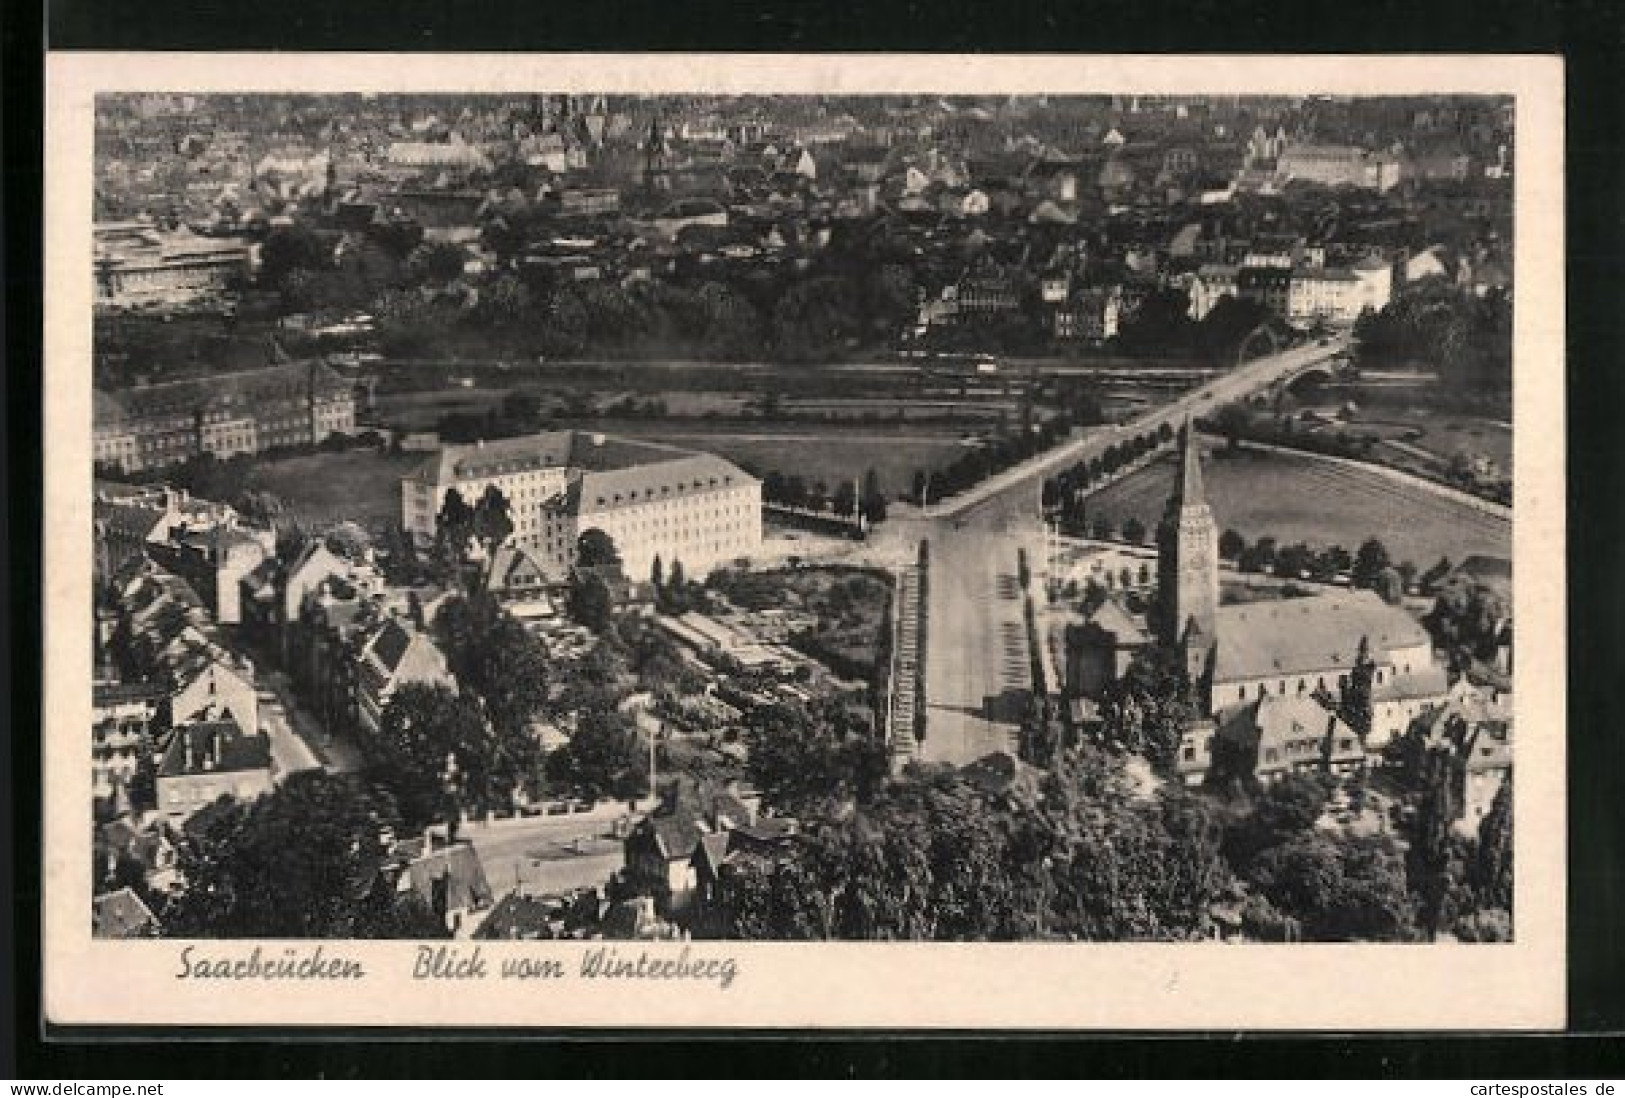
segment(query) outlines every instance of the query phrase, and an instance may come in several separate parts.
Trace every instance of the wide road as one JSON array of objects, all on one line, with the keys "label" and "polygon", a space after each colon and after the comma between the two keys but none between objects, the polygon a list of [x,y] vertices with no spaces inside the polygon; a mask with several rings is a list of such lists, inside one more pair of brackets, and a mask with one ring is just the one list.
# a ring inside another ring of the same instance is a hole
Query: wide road
[{"label": "wide road", "polygon": [[1031,700],[1030,663],[1017,570],[1017,548],[1035,539],[995,529],[959,528],[951,522],[920,524],[922,534],[931,540],[929,607],[926,644],[927,732],[917,757],[926,762],[944,762],[960,767],[996,751],[1015,753],[1020,723]]},{"label": "wide road", "polygon": [[1002,523],[1011,510],[1030,511],[1034,522],[1038,521],[1038,495],[1043,481],[1066,469],[1101,455],[1109,445],[1120,439],[1159,428],[1164,422],[1178,429],[1186,419],[1247,396],[1316,363],[1342,355],[1349,351],[1349,337],[1345,335],[1247,362],[1186,393],[1119,426],[1092,430],[1083,436],[1016,465],[931,509],[936,516],[963,520],[969,518],[981,525],[983,513],[994,512],[993,523]]}]

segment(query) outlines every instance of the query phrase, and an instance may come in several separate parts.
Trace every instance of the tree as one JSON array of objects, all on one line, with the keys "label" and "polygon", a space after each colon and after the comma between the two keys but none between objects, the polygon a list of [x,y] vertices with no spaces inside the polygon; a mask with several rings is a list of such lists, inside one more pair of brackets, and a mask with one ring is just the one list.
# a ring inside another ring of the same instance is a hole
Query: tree
[{"label": "tree", "polygon": [[1256,799],[1250,812],[1233,823],[1225,835],[1225,854],[1231,865],[1243,872],[1260,853],[1308,832],[1323,813],[1329,797],[1327,786],[1320,776],[1294,773],[1287,775],[1269,787]]},{"label": "tree", "polygon": [[861,501],[862,512],[866,520],[872,524],[885,521],[887,513],[887,497],[881,489],[877,471],[871,467],[865,472]]},{"label": "tree", "polygon": [[680,560],[673,560],[666,589],[666,599],[669,612],[675,614],[682,614],[687,612],[690,606],[691,595],[685,571]]},{"label": "tree", "polygon": [[852,482],[844,479],[837,484],[830,498],[830,510],[836,514],[845,517],[851,517],[857,513],[858,495],[857,489]]},{"label": "tree", "polygon": [[1372,537],[1363,542],[1356,553],[1351,577],[1354,587],[1371,588],[1376,586],[1378,576],[1382,571],[1390,566],[1390,558],[1386,547],[1376,538]]},{"label": "tree", "polygon": [[248,523],[263,527],[272,527],[282,518],[286,511],[286,504],[279,496],[268,491],[248,489],[240,493],[235,502],[235,508]]},{"label": "tree", "polygon": [[316,272],[328,269],[331,265],[331,250],[316,233],[305,225],[295,224],[273,228],[261,244],[259,277],[262,285],[280,291],[286,289],[289,276],[298,271]]},{"label": "tree", "polygon": [[556,750],[548,761],[548,777],[565,784],[583,798],[594,802],[611,796],[630,801],[646,793],[648,781],[647,754],[630,719],[617,712],[604,710],[588,710],[579,714],[576,728],[566,745]]},{"label": "tree", "polygon": [[1354,663],[1340,687],[1339,714],[1363,741],[1370,735],[1373,719],[1373,689],[1376,665],[1371,655],[1369,639],[1363,635],[1359,642]]},{"label": "tree", "polygon": [[576,569],[595,572],[607,579],[618,579],[622,577],[622,560],[618,549],[609,534],[596,526],[581,532],[576,545]]},{"label": "tree", "polygon": [[447,491],[436,521],[436,534],[437,550],[453,563],[460,562],[469,540],[473,536],[475,515],[458,489],[454,487]]},{"label": "tree", "polygon": [[474,508],[471,524],[472,532],[484,545],[487,553],[493,552],[512,535],[514,529],[508,500],[500,488],[493,484],[487,487]]},{"label": "tree", "polygon": [[605,580],[596,572],[572,571],[568,600],[568,610],[573,620],[596,633],[602,634],[611,625],[614,606],[613,596]]},{"label": "tree", "polygon": [[665,581],[662,557],[656,552],[652,560],[650,581],[657,604],[661,609],[665,609]]},{"label": "tree", "polygon": [[1509,914],[1513,911],[1513,833],[1512,782],[1504,779],[1479,827],[1478,841],[1470,871],[1470,880],[1482,906],[1499,909]]},{"label": "tree", "polygon": [[1384,601],[1390,605],[1397,605],[1403,600],[1404,590],[1404,581],[1397,569],[1390,566],[1384,568],[1376,575],[1372,587]]},{"label": "tree", "polygon": [[544,644],[485,592],[474,596],[449,599],[437,616],[434,626],[457,680],[479,697],[498,737],[489,770],[504,784],[516,785],[530,776],[538,759],[530,728],[548,700],[549,658]]},{"label": "tree", "polygon": [[377,734],[363,742],[369,773],[393,794],[404,824],[413,831],[437,819],[456,820],[464,810],[501,802],[512,789],[499,786],[493,765],[500,751],[491,730],[471,701],[441,684],[408,683],[399,688],[384,709]]},{"label": "tree", "polygon": [[822,277],[796,283],[780,298],[773,312],[772,328],[774,341],[780,354],[791,361],[818,361],[834,356],[844,345],[846,340],[855,335],[854,319],[858,314],[849,284],[840,278]]},{"label": "tree", "polygon": [[363,561],[372,547],[370,535],[357,523],[347,521],[330,528],[323,536],[323,542],[330,551],[347,560],[354,562]]},{"label": "tree", "polygon": [[1188,698],[1184,672],[1175,654],[1161,649],[1145,649],[1138,654],[1122,677],[1107,687],[1101,700],[1101,717],[1107,742],[1142,755],[1160,772],[1171,771],[1181,742],[1195,715]]},{"label": "tree", "polygon": [[1265,852],[1252,869],[1252,882],[1278,909],[1299,919],[1306,937],[1320,941],[1403,940],[1410,932],[1414,912],[1406,889],[1403,859],[1390,843],[1383,839],[1349,839],[1335,842],[1318,833],[1305,833]]},{"label": "tree", "polygon": [[406,259],[407,278],[415,285],[432,284],[442,285],[462,277],[465,261],[465,253],[461,246],[449,243],[437,243],[427,242],[416,246]]},{"label": "tree", "polygon": [[1419,899],[1418,915],[1422,931],[1431,939],[1441,930],[1455,922],[1451,907],[1453,846],[1451,828],[1461,809],[1457,786],[1456,762],[1453,751],[1447,748],[1432,748],[1422,754],[1417,776],[1420,795],[1408,829],[1407,869],[1411,890]]},{"label": "tree", "polygon": [[748,767],[753,782],[761,789],[765,803],[782,812],[793,813],[827,797],[869,799],[878,789],[886,774],[886,752],[875,743],[861,737],[842,739],[828,721],[822,721],[804,708],[779,703],[757,709],[749,716],[744,738],[749,748]]},{"label": "tree", "polygon": [[383,831],[393,817],[391,807],[349,778],[314,770],[289,774],[277,789],[249,804],[224,799],[190,818],[177,844],[178,868],[186,886],[162,913],[166,931],[179,937],[364,939],[390,937],[445,938],[447,929],[416,906],[401,902],[384,871]]},{"label": "tree", "polygon": [[1218,543],[1218,548],[1220,556],[1225,559],[1234,561],[1240,559],[1247,547],[1246,539],[1241,534],[1233,529],[1226,529],[1220,536]]}]

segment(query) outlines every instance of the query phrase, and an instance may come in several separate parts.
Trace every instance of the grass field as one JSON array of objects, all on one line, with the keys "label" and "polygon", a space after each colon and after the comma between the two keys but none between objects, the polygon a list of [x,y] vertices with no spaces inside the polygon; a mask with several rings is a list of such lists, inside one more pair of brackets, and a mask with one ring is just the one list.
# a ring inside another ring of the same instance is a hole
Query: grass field
[{"label": "grass field", "polygon": [[316,525],[348,519],[370,527],[401,518],[400,477],[426,459],[424,454],[386,455],[365,449],[343,453],[310,455],[257,464],[250,478],[249,487],[276,493],[301,520]]},{"label": "grass field", "polygon": [[[1207,496],[1219,529],[1235,529],[1250,541],[1271,535],[1283,544],[1301,541],[1317,547],[1338,543],[1352,552],[1368,536],[1378,536],[1395,560],[1410,560],[1424,569],[1444,555],[1456,561],[1472,553],[1511,557],[1511,523],[1427,490],[1389,480],[1376,471],[1338,465],[1313,456],[1249,451],[1234,457],[1207,456],[1203,470]],[[1132,515],[1154,530],[1170,493],[1176,466],[1169,456],[1090,497],[1085,508],[1090,517],[1104,513],[1118,526]]]},{"label": "grass field", "polygon": [[940,469],[962,451],[957,433],[876,425],[841,427],[825,425],[708,425],[702,421],[683,421],[578,423],[580,429],[601,430],[608,434],[648,439],[717,454],[760,476],[772,470],[828,485],[863,476],[869,468],[875,469],[883,491],[894,497],[909,490],[915,470]]}]

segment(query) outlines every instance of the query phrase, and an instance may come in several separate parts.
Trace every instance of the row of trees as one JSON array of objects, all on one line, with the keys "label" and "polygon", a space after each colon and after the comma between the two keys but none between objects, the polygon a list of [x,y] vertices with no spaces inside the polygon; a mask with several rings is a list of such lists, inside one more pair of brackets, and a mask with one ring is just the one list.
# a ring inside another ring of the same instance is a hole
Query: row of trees
[{"label": "row of trees", "polygon": [[842,480],[831,489],[822,479],[811,483],[799,474],[785,474],[777,470],[768,471],[762,478],[762,494],[765,502],[816,511],[826,511],[836,516],[848,517],[860,514],[869,523],[883,522],[887,513],[887,497],[880,485],[877,471],[870,467],[863,477],[861,489],[850,480]]},{"label": "row of trees", "polygon": [[[1153,431],[1148,430],[1111,444],[1098,456],[1067,469],[1057,476],[1045,481],[1042,487],[1042,503],[1047,508],[1061,508],[1061,522],[1079,532],[1084,528],[1083,496],[1091,489],[1151,452],[1174,441],[1177,435],[1171,425],[1165,422]],[[1145,535],[1141,525],[1141,535],[1128,540],[1137,541]],[[1109,537],[1108,533],[1095,536]]]}]

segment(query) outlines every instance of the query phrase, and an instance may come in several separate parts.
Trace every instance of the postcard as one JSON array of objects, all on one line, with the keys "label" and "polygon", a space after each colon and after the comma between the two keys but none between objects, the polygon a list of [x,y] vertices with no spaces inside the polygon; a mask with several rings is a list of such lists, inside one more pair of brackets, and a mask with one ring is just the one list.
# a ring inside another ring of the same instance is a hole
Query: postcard
[{"label": "postcard", "polygon": [[48,58],[44,1006],[51,1025],[1014,1030],[1525,1030],[1563,1027],[1566,962],[1562,62],[1545,57],[54,54]]}]

